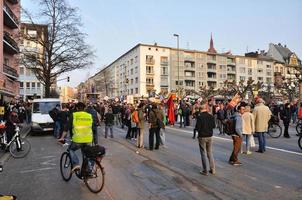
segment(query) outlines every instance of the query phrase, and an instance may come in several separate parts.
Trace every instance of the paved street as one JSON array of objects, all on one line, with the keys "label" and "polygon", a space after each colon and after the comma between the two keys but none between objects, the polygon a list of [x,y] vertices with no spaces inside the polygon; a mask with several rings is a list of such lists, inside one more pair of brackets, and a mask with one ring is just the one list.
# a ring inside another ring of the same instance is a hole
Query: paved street
[{"label": "paved street", "polygon": [[[106,173],[106,180],[104,190],[97,195],[89,192],[84,183],[74,176],[68,183],[64,182],[60,176],[59,165],[60,154],[64,151],[64,147],[57,144],[51,135],[37,136],[30,136],[29,139],[32,145],[32,149],[29,155],[23,159],[15,159],[11,158],[4,164],[4,170],[0,175],[0,193],[14,194],[21,199],[43,199],[47,200],[56,199],[97,199],[119,199],[123,200],[146,199],[276,199],[302,199],[302,151],[299,149],[293,126],[290,131],[292,137],[288,139],[283,138],[275,139],[268,138],[267,142],[269,147],[265,154],[239,155],[243,166],[235,167],[227,163],[232,147],[231,137],[217,137],[216,131],[214,141],[214,154],[217,170],[217,175],[204,176],[199,174],[201,163],[197,140],[192,139],[192,128],[180,129],[176,127],[166,129],[167,148],[151,151],[144,149],[138,152],[134,145],[134,141],[125,140],[125,130],[115,128],[115,139],[103,139],[103,127],[101,127],[100,143],[107,148],[107,153],[103,161]],[[145,137],[145,145],[147,146],[147,137]]]}]

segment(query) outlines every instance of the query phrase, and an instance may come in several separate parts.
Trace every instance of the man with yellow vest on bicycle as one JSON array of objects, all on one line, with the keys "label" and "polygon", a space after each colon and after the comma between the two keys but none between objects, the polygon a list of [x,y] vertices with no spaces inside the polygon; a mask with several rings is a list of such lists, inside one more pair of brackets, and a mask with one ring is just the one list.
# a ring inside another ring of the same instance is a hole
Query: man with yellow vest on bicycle
[{"label": "man with yellow vest on bicycle", "polygon": [[77,111],[73,113],[69,122],[71,127],[72,127],[72,142],[70,146],[70,151],[71,159],[73,166],[74,166],[72,170],[73,172],[76,170],[80,170],[79,160],[75,152],[79,149],[81,149],[86,146],[91,144],[93,140],[93,133],[92,129],[93,121],[92,115],[84,111],[85,107],[85,103],[79,102],[76,106]]}]

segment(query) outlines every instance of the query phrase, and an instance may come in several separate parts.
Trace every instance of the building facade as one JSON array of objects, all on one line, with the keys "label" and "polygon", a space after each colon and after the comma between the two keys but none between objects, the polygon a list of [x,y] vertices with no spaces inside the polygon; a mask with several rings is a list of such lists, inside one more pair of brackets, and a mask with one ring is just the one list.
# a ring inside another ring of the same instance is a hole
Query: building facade
[{"label": "building facade", "polygon": [[0,37],[3,39],[0,44],[0,55],[1,53],[0,60],[0,99],[8,100],[13,97],[17,96],[19,92],[19,85],[18,81],[19,75],[18,63],[19,53],[19,48],[18,46],[19,40],[18,40],[20,24],[19,25],[20,19],[20,0],[2,0],[0,3],[1,10],[0,11]]},{"label": "building facade", "polygon": [[[45,41],[47,34],[47,25],[43,25],[22,23],[21,26],[21,34],[23,37],[21,38],[20,51],[22,57],[22,53],[35,55],[42,63],[45,55],[45,49],[42,44],[44,43],[40,41]],[[19,77],[20,84],[20,88],[19,93],[23,100],[31,100],[35,98],[42,98],[44,95],[44,88],[43,84],[39,81],[34,73],[30,68],[31,66],[20,65],[20,79]]]},{"label": "building facade", "polygon": [[74,88],[67,86],[61,86],[60,89],[60,99],[62,103],[67,103],[72,102],[75,98],[74,94],[75,96],[75,93]]}]

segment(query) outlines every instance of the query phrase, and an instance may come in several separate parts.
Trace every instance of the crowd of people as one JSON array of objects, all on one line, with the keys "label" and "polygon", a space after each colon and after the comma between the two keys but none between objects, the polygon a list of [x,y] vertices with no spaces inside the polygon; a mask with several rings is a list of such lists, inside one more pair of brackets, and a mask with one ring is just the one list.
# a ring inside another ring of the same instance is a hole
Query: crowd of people
[{"label": "crowd of people", "polygon": [[[158,102],[142,101],[136,104],[131,104],[113,101],[108,101],[93,103],[64,104],[58,105],[48,113],[54,121],[54,136],[58,142],[64,144],[69,133],[72,140],[77,137],[73,134],[83,133],[81,128],[86,129],[85,121],[91,121],[91,130],[92,138],[84,141],[91,141],[96,146],[99,142],[98,126],[103,124],[105,129],[104,138],[114,138],[115,132],[114,126],[122,129],[126,128],[125,137],[128,140],[134,141],[138,149],[145,148],[144,138],[145,134],[145,126],[149,127],[148,144],[146,148],[151,151],[159,149],[161,145],[166,148],[165,131],[165,126],[170,125],[171,127],[179,125],[179,128],[195,125],[193,131],[193,139],[198,138],[198,140],[202,163],[202,169],[201,173],[205,175],[209,173],[215,174],[215,165],[212,150],[212,143],[213,129],[218,128],[220,136],[227,134],[232,137],[233,143],[233,150],[228,162],[235,166],[242,165],[238,158],[240,152],[248,155],[252,154],[251,147],[255,147],[254,136],[258,138],[258,148],[257,152],[262,153],[266,152],[266,143],[265,134],[268,129],[268,124],[269,120],[282,120],[284,125],[284,137],[289,139],[288,129],[290,123],[296,123],[298,118],[302,118],[302,107],[295,103],[291,103],[287,102],[283,105],[271,104],[267,105],[263,99],[259,97],[254,100],[253,104],[242,101],[236,102],[236,105],[231,105],[230,101],[225,102],[221,101],[217,102],[210,100],[206,102],[177,100],[169,98],[167,101]],[[1,120],[6,120],[10,124],[21,123],[23,122],[30,123],[30,104],[26,103],[21,103],[15,104],[11,103],[5,106],[5,115],[1,116]],[[73,150],[77,150],[82,145],[72,145]],[[243,139],[246,143],[242,148]],[[206,167],[207,159],[210,166]],[[73,158],[76,164],[77,158]],[[234,126],[232,130],[230,126]],[[11,131],[13,134],[13,127]]]}]

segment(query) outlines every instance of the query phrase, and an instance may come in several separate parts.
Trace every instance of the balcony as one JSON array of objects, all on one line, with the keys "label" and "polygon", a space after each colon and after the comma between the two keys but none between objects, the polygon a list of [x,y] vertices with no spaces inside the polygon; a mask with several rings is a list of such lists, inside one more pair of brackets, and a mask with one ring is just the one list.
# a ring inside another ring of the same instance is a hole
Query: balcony
[{"label": "balcony", "polygon": [[190,56],[186,56],[185,58],[184,56],[184,62],[195,62],[195,59],[194,58]]},{"label": "balcony", "polygon": [[161,65],[166,66],[168,66],[168,61],[161,61]]},{"label": "balcony", "polygon": [[228,58],[227,61],[227,65],[230,66],[235,66],[236,64],[235,65],[235,60],[231,58]]},{"label": "balcony", "polygon": [[155,60],[153,59],[146,59],[146,64],[150,65],[154,65],[155,64]]},{"label": "balcony", "polygon": [[207,62],[209,64],[216,64],[216,60],[212,59],[208,59]]},{"label": "balcony", "polygon": [[216,72],[216,66],[208,66],[207,71],[210,72]]},{"label": "balcony", "polygon": [[195,68],[195,64],[196,63],[192,62],[185,61],[184,66],[185,64],[185,68],[192,68],[192,70],[196,70],[193,68]]},{"label": "balcony", "polygon": [[19,53],[19,49],[17,44],[14,40],[10,35],[8,32],[4,31],[3,42],[4,43],[3,46],[4,52],[8,53],[9,54],[15,54]]},{"label": "balcony", "polygon": [[4,20],[4,24],[9,27],[15,29],[13,28],[18,28],[19,24],[19,20],[18,19],[7,4],[4,1],[3,10]]},{"label": "balcony", "polygon": [[236,70],[235,67],[228,67],[227,70],[227,74],[236,74]]},{"label": "balcony", "polygon": [[19,2],[19,0],[6,0],[12,4],[18,4]]},{"label": "balcony", "polygon": [[14,80],[17,80],[19,76],[18,75],[17,70],[5,64],[3,66],[3,73],[10,78]]}]

